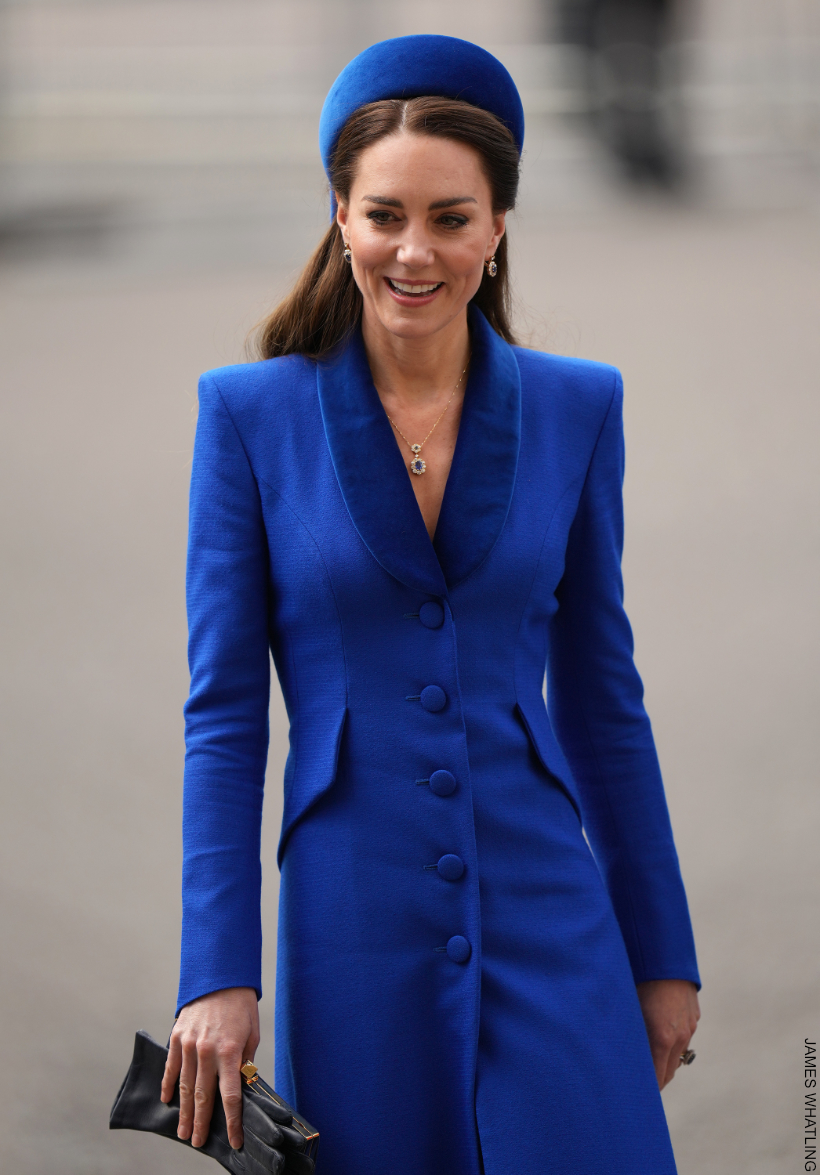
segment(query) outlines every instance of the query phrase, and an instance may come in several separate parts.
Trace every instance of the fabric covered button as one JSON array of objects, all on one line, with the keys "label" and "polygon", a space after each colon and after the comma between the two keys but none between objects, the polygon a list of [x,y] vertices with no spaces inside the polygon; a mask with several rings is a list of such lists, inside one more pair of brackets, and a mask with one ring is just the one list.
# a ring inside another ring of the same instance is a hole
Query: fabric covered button
[{"label": "fabric covered button", "polygon": [[446,952],[449,958],[453,961],[461,964],[465,963],[469,960],[471,953],[471,945],[463,936],[455,935],[448,940],[446,947]]},{"label": "fabric covered button", "polygon": [[446,880],[453,881],[460,879],[464,872],[465,867],[461,858],[453,854],[446,854],[441,857],[437,863],[437,867],[439,875]]},{"label": "fabric covered button", "polygon": [[442,710],[446,704],[447,698],[445,693],[439,686],[433,685],[429,685],[421,691],[420,698],[421,704],[424,709],[431,712],[436,712]]},{"label": "fabric covered button", "polygon": [[429,629],[436,629],[442,626],[444,619],[444,608],[438,603],[433,601],[429,601],[422,604],[419,610],[419,619],[424,626]]},{"label": "fabric covered button", "polygon": [[437,770],[431,774],[429,781],[430,790],[435,794],[441,797],[449,796],[456,790],[457,782],[453,774],[446,770]]}]

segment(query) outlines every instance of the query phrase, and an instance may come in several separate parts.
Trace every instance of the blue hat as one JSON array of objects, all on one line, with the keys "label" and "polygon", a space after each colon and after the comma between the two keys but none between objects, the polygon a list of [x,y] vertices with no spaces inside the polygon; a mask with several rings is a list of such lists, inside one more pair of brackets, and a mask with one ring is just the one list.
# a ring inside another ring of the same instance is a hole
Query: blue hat
[{"label": "blue hat", "polygon": [[439,96],[462,100],[494,114],[509,128],[520,153],[524,137],[524,112],[517,88],[507,69],[489,52],[468,41],[441,35],[413,35],[383,41],[371,46],[356,57],[342,70],[328,93],[320,116],[319,141],[324,168],[329,178],[331,160],[340,132],[353,112],[365,104],[385,99]]}]

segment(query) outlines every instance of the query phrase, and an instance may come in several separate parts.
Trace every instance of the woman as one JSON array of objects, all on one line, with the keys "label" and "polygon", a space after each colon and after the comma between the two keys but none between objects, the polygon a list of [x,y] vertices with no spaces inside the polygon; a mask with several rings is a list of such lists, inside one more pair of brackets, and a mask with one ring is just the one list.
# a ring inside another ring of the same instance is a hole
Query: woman
[{"label": "woman", "polygon": [[[667,1175],[675,1170],[658,1089],[671,1077],[696,1025],[698,981],[690,925],[621,592],[621,380],[615,369],[516,348],[509,323],[505,212],[514,206],[524,119],[515,85],[500,63],[476,46],[447,37],[408,37],[373,46],[343,70],[324,106],[320,135],[336,211],[330,229],[295,289],[262,330],[264,361],[203,376],[192,485],[189,572],[191,695],[187,707],[183,955],[179,1013],[166,1070],[165,1098],[181,1076],[180,1135],[203,1144],[218,1076],[234,1146],[241,1145],[238,1067],[257,1048],[260,984],[259,843],[271,648],[292,724],[282,834],[275,1086],[322,1131],[319,1169],[331,1175],[585,1175]],[[548,666],[549,716],[541,692]]]}]

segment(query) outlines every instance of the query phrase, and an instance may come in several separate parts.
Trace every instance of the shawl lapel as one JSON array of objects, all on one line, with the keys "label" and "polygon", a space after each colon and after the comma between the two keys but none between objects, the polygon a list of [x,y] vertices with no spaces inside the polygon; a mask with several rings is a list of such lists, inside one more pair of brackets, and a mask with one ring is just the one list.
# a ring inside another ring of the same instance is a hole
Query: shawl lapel
[{"label": "shawl lapel", "polygon": [[442,596],[447,593],[444,578],[415,497],[405,465],[372,379],[360,330],[329,359],[318,363],[318,390],[324,426],[336,476],[351,519],[363,542],[383,568],[401,582],[426,594]]},{"label": "shawl lapel", "polygon": [[470,374],[465,396],[457,443],[434,539],[434,546],[448,585],[452,587],[464,579],[484,561],[500,536],[508,514],[516,479],[521,430],[521,382],[518,364],[512,347],[499,337],[478,309],[471,306],[469,315],[472,349]]},{"label": "shawl lapel", "polygon": [[434,544],[430,542],[406,467],[374,385],[359,330],[329,358],[317,364],[318,393],[325,432],[339,486],[355,528],[372,555],[387,572],[406,585],[429,595],[446,596],[448,588],[463,579],[486,558],[499,536],[507,516],[514,487],[520,436],[520,376],[513,349],[496,335],[480,312],[471,306],[472,362],[453,463],[449,476]]}]

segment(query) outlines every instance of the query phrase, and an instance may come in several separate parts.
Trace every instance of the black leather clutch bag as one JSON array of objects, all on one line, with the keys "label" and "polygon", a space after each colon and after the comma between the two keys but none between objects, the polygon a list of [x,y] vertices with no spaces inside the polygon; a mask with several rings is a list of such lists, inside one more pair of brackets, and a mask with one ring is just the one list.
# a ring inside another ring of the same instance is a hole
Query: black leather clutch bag
[{"label": "black leather clutch bag", "polygon": [[[238,1175],[282,1175],[313,1175],[319,1134],[260,1078],[255,1065],[249,1062],[243,1066],[243,1121],[244,1145],[239,1151],[230,1147],[221,1099],[217,1094],[207,1141],[197,1151],[215,1159],[226,1169]],[[146,1032],[139,1031],[136,1035],[132,1061],[112,1108],[109,1123],[110,1129],[131,1129],[155,1133],[190,1146],[190,1141],[178,1139],[179,1099],[178,1086],[171,1104],[160,1101],[161,1084],[168,1052]]]}]

